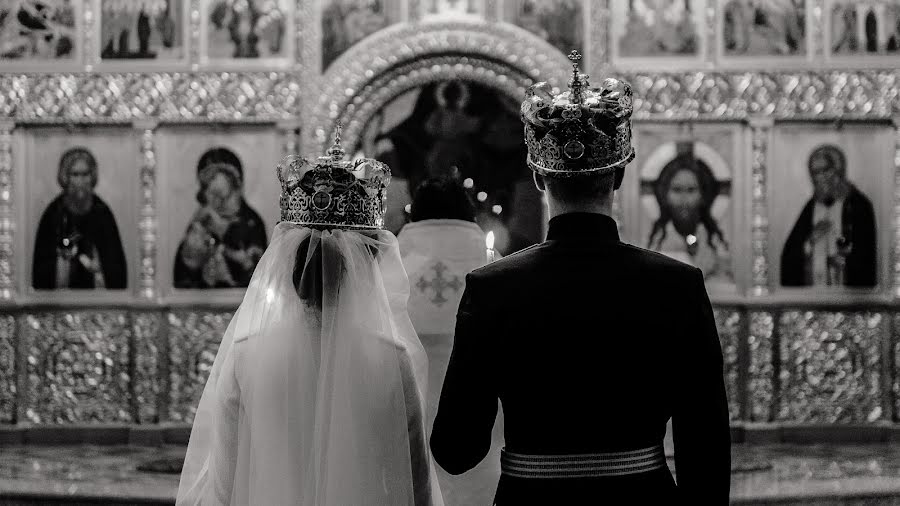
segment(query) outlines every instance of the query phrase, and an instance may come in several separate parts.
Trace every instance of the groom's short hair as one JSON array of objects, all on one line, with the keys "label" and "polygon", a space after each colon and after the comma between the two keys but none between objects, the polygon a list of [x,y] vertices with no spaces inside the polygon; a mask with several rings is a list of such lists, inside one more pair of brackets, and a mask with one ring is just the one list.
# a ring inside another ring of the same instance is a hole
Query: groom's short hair
[{"label": "groom's short hair", "polygon": [[547,190],[553,197],[561,201],[575,204],[588,203],[608,197],[614,191],[615,175],[611,173],[599,175],[594,174],[578,175],[566,177],[546,177],[542,176]]}]

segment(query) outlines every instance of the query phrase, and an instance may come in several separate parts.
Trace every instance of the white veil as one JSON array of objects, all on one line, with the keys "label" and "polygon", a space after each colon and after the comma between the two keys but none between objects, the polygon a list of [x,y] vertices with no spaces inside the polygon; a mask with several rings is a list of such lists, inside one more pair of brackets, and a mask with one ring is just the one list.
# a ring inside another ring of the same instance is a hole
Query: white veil
[{"label": "white veil", "polygon": [[[224,335],[197,410],[178,491],[177,505],[222,504],[331,506],[362,505],[443,505],[425,434],[427,360],[407,313],[408,281],[400,257],[396,238],[388,231],[321,231],[281,222],[256,269],[243,300]],[[293,268],[304,261],[302,270]]]}]

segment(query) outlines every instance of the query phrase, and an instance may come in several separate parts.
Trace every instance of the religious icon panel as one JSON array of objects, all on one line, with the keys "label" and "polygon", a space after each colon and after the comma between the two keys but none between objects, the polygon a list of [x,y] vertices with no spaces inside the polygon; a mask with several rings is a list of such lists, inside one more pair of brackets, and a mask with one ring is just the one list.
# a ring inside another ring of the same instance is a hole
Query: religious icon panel
[{"label": "religious icon panel", "polygon": [[710,291],[734,292],[738,288],[743,242],[740,237],[743,228],[741,195],[739,191],[744,163],[741,129],[738,125],[637,125],[636,130],[636,158],[633,165],[637,181],[637,189],[640,205],[637,211],[634,243],[702,269]]},{"label": "religious icon panel", "polygon": [[257,263],[264,251],[278,217],[278,201],[279,189],[274,169],[283,154],[277,131],[261,127],[245,127],[222,130],[172,126],[159,133],[159,166],[162,173],[160,186],[164,189],[160,202],[163,243],[159,265],[174,289],[218,289],[246,287]]},{"label": "religious icon panel", "polygon": [[202,55],[204,62],[264,61],[273,63],[286,61],[293,56],[292,16],[295,2],[288,0],[213,0],[202,3]]},{"label": "religious icon panel", "polygon": [[900,51],[900,2],[881,0],[830,0],[827,4],[827,14],[829,21],[826,27],[828,52],[832,58],[887,57],[895,57]]},{"label": "religious icon panel", "polygon": [[401,10],[402,6],[400,0],[377,0],[369,1],[347,0],[327,0],[322,3],[322,69],[327,69],[330,64],[348,49],[366,37],[401,20]]},{"label": "religious icon panel", "polygon": [[485,231],[494,230],[496,237],[496,250],[505,255],[542,240],[543,204],[525,163],[526,151],[519,114],[519,102],[483,85],[464,80],[453,80],[431,83],[402,93],[373,115],[364,129],[360,145],[355,150],[388,163],[392,170],[392,181],[388,191],[388,211],[386,215],[386,228],[396,233],[407,221],[405,207],[410,204],[417,185],[428,177],[446,175],[460,178],[478,207],[478,222]]},{"label": "religious icon panel", "polygon": [[744,0],[719,0],[719,26],[718,33],[720,56],[749,58],[794,57],[804,57],[808,52],[808,31],[807,27],[809,7],[806,0],[769,0],[760,2]]},{"label": "religious icon panel", "polygon": [[179,61],[187,58],[186,44],[188,24],[185,0],[99,0],[100,24],[99,42],[96,46],[102,60],[107,61],[123,60],[134,61]]},{"label": "religious icon panel", "polygon": [[27,204],[26,230],[34,234],[28,238],[26,258],[31,259],[29,267],[29,286],[37,290],[122,290],[129,287],[136,261],[137,240],[135,210],[139,156],[138,141],[132,130],[103,128],[70,131],[56,128],[41,128],[28,131],[26,137],[25,167]]},{"label": "religious icon panel", "polygon": [[81,0],[6,0],[0,3],[0,65],[4,62],[42,62],[46,63],[61,62],[77,62],[81,56],[79,22],[82,5]]},{"label": "religious icon panel", "polygon": [[695,63],[701,61],[706,53],[705,20],[706,0],[629,0],[611,3],[611,11],[612,21],[610,25],[613,60],[619,64],[662,62]]},{"label": "religious icon panel", "polygon": [[832,288],[871,289],[877,287],[886,274],[891,205],[894,150],[890,126],[862,123],[841,125],[804,125],[788,124],[777,126],[772,139],[770,163],[770,243],[771,251],[770,273],[772,284],[793,288],[813,287],[818,290]]},{"label": "religious icon panel", "polygon": [[533,33],[566,54],[573,50],[584,52],[585,17],[584,12],[584,2],[580,0],[517,0],[504,3],[504,19]]}]

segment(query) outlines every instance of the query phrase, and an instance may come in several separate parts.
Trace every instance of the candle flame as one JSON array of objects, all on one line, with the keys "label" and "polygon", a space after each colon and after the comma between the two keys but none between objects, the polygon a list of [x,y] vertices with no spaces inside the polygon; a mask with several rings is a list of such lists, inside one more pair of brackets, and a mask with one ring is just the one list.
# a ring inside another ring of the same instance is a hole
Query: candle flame
[{"label": "candle flame", "polygon": [[487,250],[488,249],[493,249],[494,247],[494,243],[495,239],[493,231],[489,231],[486,236],[485,242]]}]

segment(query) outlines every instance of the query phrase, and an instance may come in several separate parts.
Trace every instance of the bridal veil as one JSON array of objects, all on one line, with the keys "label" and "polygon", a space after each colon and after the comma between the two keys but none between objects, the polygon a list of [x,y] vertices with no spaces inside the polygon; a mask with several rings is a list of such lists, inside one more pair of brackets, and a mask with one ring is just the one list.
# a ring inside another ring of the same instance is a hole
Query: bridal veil
[{"label": "bridal veil", "polygon": [[316,230],[285,222],[277,225],[272,242],[258,264],[242,302],[224,333],[195,417],[177,498],[177,505],[197,504],[338,506],[389,505],[443,505],[425,435],[427,360],[405,309],[410,289],[394,235],[384,231]]}]

